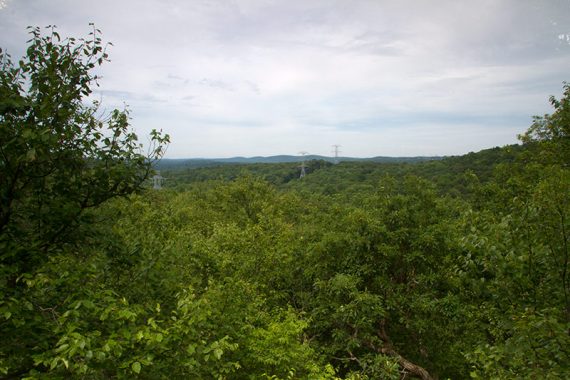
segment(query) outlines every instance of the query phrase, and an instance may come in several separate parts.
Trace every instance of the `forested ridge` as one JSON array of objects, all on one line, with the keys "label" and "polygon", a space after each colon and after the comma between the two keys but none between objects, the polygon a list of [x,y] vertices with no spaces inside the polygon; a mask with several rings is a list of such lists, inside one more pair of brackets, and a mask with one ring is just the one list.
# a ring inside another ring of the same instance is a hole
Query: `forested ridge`
[{"label": "forested ridge", "polygon": [[222,379],[563,379],[570,378],[570,280],[569,276],[570,200],[570,86],[565,84],[562,99],[551,98],[552,113],[529,121],[530,127],[520,137],[520,144],[435,161],[412,163],[308,162],[307,175],[300,180],[298,163],[259,164],[164,170],[164,189],[153,190],[148,181],[170,138],[153,130],[151,147],[145,154],[129,126],[128,110],[115,110],[102,120],[97,103],[87,107],[85,99],[97,79],[91,72],[108,58],[96,28],[85,40],[61,39],[54,28],[46,35],[34,28],[26,57],[17,63],[0,52],[0,194],[0,378],[57,379],[63,378]]},{"label": "forested ridge", "polygon": [[209,164],[203,167],[196,167],[191,162],[188,166],[170,167],[161,167],[161,173],[167,180],[164,185],[170,189],[184,189],[190,184],[212,180],[230,181],[244,175],[251,175],[264,180],[281,190],[286,189],[305,190],[328,194],[346,192],[347,187],[358,186],[374,187],[383,177],[388,176],[401,179],[407,175],[412,175],[424,178],[434,183],[440,193],[465,193],[466,173],[474,173],[479,181],[488,182],[493,175],[496,166],[508,164],[517,160],[524,153],[534,148],[529,146],[511,145],[503,147],[498,147],[460,156],[452,156],[434,160],[420,160],[412,162],[401,162],[379,163],[371,160],[347,161],[336,164],[323,160],[307,160],[305,171],[312,175],[300,181],[300,162],[262,163],[241,164],[237,163]]}]

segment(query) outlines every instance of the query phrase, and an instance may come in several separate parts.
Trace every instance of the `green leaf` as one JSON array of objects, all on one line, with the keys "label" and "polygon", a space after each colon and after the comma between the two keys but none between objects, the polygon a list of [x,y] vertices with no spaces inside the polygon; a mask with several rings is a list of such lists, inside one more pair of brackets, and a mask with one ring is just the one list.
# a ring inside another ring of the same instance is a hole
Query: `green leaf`
[{"label": "green leaf", "polygon": [[140,373],[141,369],[141,363],[137,361],[133,363],[132,363],[131,367],[132,371],[138,374]]},{"label": "green leaf", "polygon": [[50,369],[52,370],[56,368],[59,360],[61,358],[57,357],[53,359],[50,364]]},{"label": "green leaf", "polygon": [[69,344],[65,343],[67,344],[64,344],[58,347],[55,352],[59,352],[58,353],[65,350],[69,347]]}]

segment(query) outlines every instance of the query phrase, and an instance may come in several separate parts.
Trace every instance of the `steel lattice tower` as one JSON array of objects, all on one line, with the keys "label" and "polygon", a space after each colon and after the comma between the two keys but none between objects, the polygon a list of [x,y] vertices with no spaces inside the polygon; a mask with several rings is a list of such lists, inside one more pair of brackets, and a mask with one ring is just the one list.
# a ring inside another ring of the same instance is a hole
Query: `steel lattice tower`
[{"label": "steel lattice tower", "polygon": [[165,178],[160,175],[160,171],[156,171],[156,174],[152,177],[153,185],[153,189],[160,190],[165,179]]},{"label": "steel lattice tower", "polygon": [[302,151],[298,153],[302,156],[302,161],[300,166],[298,167],[301,169],[300,176],[299,178],[301,179],[306,175],[306,171],[305,170],[307,166],[306,167],[305,160],[305,156],[309,153],[305,151]]},{"label": "steel lattice tower", "polygon": [[336,145],[332,145],[333,149],[334,157],[334,164],[338,164],[339,160],[339,154],[341,153],[339,149],[342,146],[340,145],[334,144]]}]

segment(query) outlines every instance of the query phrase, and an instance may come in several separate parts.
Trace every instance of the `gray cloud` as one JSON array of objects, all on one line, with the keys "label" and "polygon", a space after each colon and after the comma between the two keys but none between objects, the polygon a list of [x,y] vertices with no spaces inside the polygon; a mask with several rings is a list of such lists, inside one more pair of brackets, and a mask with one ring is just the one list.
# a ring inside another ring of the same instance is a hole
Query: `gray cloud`
[{"label": "gray cloud", "polygon": [[234,91],[234,89],[232,85],[226,82],[220,80],[205,78],[203,78],[197,82],[200,83],[198,84],[212,88],[217,89],[228,91]]},{"label": "gray cloud", "polygon": [[357,156],[378,155],[456,154],[517,141],[515,137],[530,125],[532,115],[550,112],[549,95],[560,95],[570,59],[570,4],[565,0],[481,0],[323,0],[307,1],[285,0],[98,1],[96,7],[84,0],[22,0],[5,2],[0,9],[0,45],[17,57],[25,50],[26,26],[57,24],[61,35],[84,36],[89,32],[89,22],[94,22],[103,32],[103,38],[115,44],[110,50],[112,62],[102,67],[103,79],[98,93],[108,105],[128,103],[132,110],[133,124],[141,133],[160,126],[174,136],[169,152],[171,157],[253,155],[307,151],[329,155],[331,144],[342,144],[345,154]]}]

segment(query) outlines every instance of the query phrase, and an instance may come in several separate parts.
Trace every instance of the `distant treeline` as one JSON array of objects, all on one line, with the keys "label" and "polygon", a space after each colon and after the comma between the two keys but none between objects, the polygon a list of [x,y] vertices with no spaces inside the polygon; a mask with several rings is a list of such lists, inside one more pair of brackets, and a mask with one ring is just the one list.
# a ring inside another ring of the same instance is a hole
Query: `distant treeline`
[{"label": "distant treeline", "polygon": [[[176,160],[162,160],[156,167],[166,179],[165,188],[184,188],[190,184],[213,180],[230,181],[244,175],[254,175],[278,187],[327,194],[343,193],[352,188],[356,190],[365,187],[374,187],[385,175],[401,178],[410,175],[418,176],[434,182],[441,193],[454,194],[462,194],[468,191],[469,173],[473,173],[479,181],[485,182],[489,180],[498,165],[511,163],[522,156],[523,151],[529,152],[531,146],[509,145],[484,150],[460,156],[440,157],[379,157],[367,159],[343,159],[336,165],[328,159],[321,158],[317,159],[307,156],[305,163],[307,176],[300,180],[300,161],[287,161],[291,159],[300,160],[297,156],[277,156],[261,158],[242,159],[248,162],[229,162],[240,159],[214,160],[188,159]],[[280,162],[270,162],[274,160],[283,160]]]},{"label": "distant treeline", "polygon": [[393,157],[388,157],[380,156],[368,158],[344,157],[340,157],[336,158],[317,155],[298,156],[286,155],[278,155],[265,157],[258,156],[254,157],[213,158],[209,159],[205,158],[162,159],[155,167],[159,170],[181,168],[208,167],[224,164],[246,164],[269,163],[300,163],[303,161],[311,161],[320,160],[333,163],[340,162],[352,162],[356,161],[361,162],[391,163],[414,162],[437,160],[444,158],[440,156]]}]

